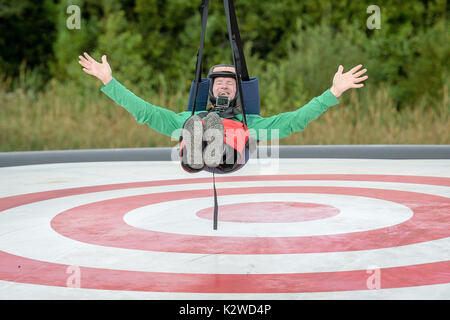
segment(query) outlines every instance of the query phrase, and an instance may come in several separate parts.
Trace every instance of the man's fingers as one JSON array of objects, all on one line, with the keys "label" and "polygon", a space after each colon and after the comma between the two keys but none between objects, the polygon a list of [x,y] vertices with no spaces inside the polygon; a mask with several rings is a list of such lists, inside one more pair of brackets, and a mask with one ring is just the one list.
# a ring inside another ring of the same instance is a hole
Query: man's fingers
[{"label": "man's fingers", "polygon": [[355,83],[360,82],[367,79],[368,77],[369,76],[365,76],[358,78],[354,79],[353,83],[354,82]]},{"label": "man's fingers", "polygon": [[356,84],[352,85],[352,88],[359,88],[364,86],[364,84]]},{"label": "man's fingers", "polygon": [[80,61],[82,61],[86,63],[90,63],[86,58],[80,55],[79,57]]},{"label": "man's fingers", "polygon": [[362,64],[358,65],[351,69],[348,73],[352,74],[358,70],[362,67]]},{"label": "man's fingers", "polygon": [[368,69],[364,69],[362,70],[357,72],[352,76],[357,77],[358,77],[365,73],[367,70]]},{"label": "man's fingers", "polygon": [[87,73],[91,75],[93,75],[93,73],[89,70],[85,68],[82,69],[82,70]]},{"label": "man's fingers", "polygon": [[82,65],[84,67],[89,68],[90,67],[90,63],[87,63],[81,60],[80,59],[79,64]]},{"label": "man's fingers", "polygon": [[96,62],[96,61],[85,52],[84,53],[84,54],[88,61],[93,62],[91,63]]},{"label": "man's fingers", "polygon": [[339,65],[338,70],[337,72],[341,74],[342,74],[342,73],[344,69],[342,65]]}]

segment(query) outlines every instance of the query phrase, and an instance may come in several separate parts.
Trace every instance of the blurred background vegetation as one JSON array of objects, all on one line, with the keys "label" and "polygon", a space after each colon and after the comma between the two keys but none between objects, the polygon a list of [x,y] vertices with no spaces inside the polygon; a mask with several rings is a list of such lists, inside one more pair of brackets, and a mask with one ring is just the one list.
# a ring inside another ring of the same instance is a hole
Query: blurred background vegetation
[{"label": "blurred background vegetation", "polygon": [[[100,92],[101,82],[81,70],[78,60],[80,54],[87,52],[99,62],[102,54],[107,55],[114,77],[136,94],[148,102],[180,112],[186,110],[190,84],[194,76],[197,50],[201,33],[199,7],[201,0],[43,0],[0,0],[0,151],[112,148],[171,146],[177,143],[145,126],[136,123],[133,117]],[[367,68],[369,77],[363,88],[350,90],[340,98],[340,104],[332,108],[302,131],[281,140],[282,144],[450,144],[449,89],[449,65],[450,41],[446,0],[419,0],[413,1],[391,0],[377,1],[381,16],[381,29],[368,29],[366,23],[371,13],[366,12],[372,1],[332,0],[279,0],[275,1],[235,0],[236,11],[250,75],[260,79],[262,117],[294,110],[329,88],[340,63],[345,71],[360,63]],[[211,0],[204,55],[204,77],[211,65],[232,62],[222,0]],[[68,29],[66,22],[70,15],[66,9],[73,4],[79,6],[81,13],[80,29]]]}]

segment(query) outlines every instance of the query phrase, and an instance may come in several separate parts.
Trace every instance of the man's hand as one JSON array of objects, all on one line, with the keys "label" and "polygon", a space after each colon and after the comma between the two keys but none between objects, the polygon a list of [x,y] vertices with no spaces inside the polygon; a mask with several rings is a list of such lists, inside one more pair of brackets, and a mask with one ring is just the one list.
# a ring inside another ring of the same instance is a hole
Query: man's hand
[{"label": "man's hand", "polygon": [[99,63],[96,61],[85,52],[84,53],[84,57],[79,55],[79,63],[84,67],[82,70],[87,73],[96,77],[106,85],[112,78],[112,72],[109,63],[107,62],[106,55],[102,55],[102,63]]},{"label": "man's hand", "polygon": [[342,74],[344,67],[340,65],[336,74],[334,75],[332,87],[331,86],[330,90],[337,98],[341,96],[343,92],[351,88],[359,88],[364,86],[364,84],[357,84],[360,82],[366,80],[368,76],[359,77],[367,71],[367,69],[365,69],[358,71],[362,66],[361,64]]}]

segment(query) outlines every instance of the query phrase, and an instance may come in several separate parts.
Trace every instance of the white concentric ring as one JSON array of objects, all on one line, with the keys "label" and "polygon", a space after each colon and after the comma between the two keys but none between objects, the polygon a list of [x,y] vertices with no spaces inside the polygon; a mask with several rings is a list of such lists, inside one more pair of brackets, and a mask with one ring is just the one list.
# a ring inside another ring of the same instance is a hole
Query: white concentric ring
[{"label": "white concentric ring", "polygon": [[[386,267],[425,263],[449,259],[448,248],[450,244],[448,238],[408,246],[355,252],[267,255],[210,255],[152,252],[97,246],[79,242],[63,237],[50,228],[50,221],[57,214],[75,206],[107,199],[153,192],[193,189],[208,188],[209,184],[196,184],[185,186],[157,187],[115,190],[67,197],[37,202],[4,211],[0,216],[0,249],[21,256],[45,261],[75,265],[115,269],[164,272],[215,273],[264,273],[342,271],[368,268],[371,264]],[[377,182],[325,181],[269,181],[264,185],[313,185],[366,187],[410,191],[416,192],[418,190],[432,194],[448,195],[448,188],[436,186]],[[221,187],[243,187],[258,186],[261,182],[220,183]],[[336,264],[335,261],[347,261],[344,265]],[[45,248],[45,250],[36,250],[36,248]]]},{"label": "white concentric ring", "polygon": [[220,221],[220,229],[212,230],[210,221],[196,217],[195,213],[199,210],[211,207],[211,198],[200,198],[170,201],[142,207],[131,211],[123,217],[125,222],[137,228],[155,231],[181,234],[240,237],[280,237],[313,236],[367,231],[391,226],[405,222],[412,217],[413,213],[411,209],[397,203],[383,200],[357,196],[339,195],[290,193],[266,194],[251,194],[220,196],[220,205],[234,204],[248,202],[263,202],[269,199],[277,199],[277,201],[310,203],[328,205],[340,210],[339,215],[321,220],[284,223],[241,223]]}]

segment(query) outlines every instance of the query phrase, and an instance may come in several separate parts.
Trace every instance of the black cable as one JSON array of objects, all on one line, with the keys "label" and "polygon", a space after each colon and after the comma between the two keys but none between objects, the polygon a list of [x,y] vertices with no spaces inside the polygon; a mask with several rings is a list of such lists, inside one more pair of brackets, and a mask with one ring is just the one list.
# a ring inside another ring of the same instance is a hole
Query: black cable
[{"label": "black cable", "polygon": [[218,207],[217,194],[215,184],[215,176],[214,174],[215,170],[213,170],[213,179],[214,197],[214,205],[213,228],[215,230],[217,230],[218,220]]},{"label": "black cable", "polygon": [[243,124],[247,127],[247,122],[246,115],[244,97],[242,87],[242,80],[247,81],[249,80],[248,70],[247,68],[244,54],[237,21],[233,0],[224,0],[224,5],[227,21],[228,30],[231,49],[232,50],[233,62],[236,69],[236,79],[237,89],[239,92],[243,117]]},{"label": "black cable", "polygon": [[200,44],[197,55],[196,71],[195,82],[194,93],[194,97],[192,109],[192,115],[194,115],[195,111],[199,83],[201,80],[202,58],[206,32],[207,19],[209,7],[209,0],[202,0],[201,7],[200,5],[201,17],[202,31]]}]

